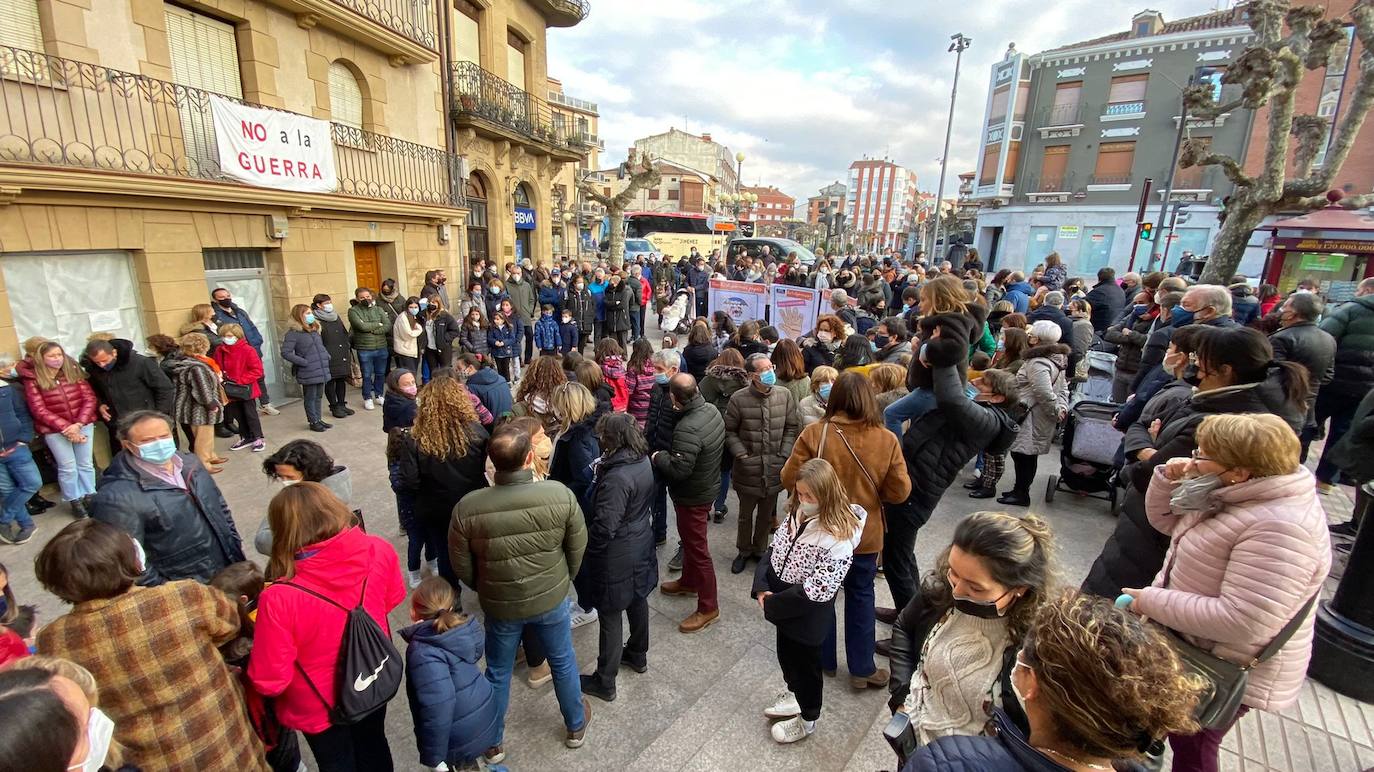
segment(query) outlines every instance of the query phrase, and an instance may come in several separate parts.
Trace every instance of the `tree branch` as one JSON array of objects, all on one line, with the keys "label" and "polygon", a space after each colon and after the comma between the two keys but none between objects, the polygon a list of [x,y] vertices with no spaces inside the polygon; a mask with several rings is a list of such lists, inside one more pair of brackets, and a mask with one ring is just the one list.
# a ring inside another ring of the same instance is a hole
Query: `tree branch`
[{"label": "tree branch", "polygon": [[1194,166],[1218,166],[1229,180],[1238,187],[1253,187],[1256,183],[1255,179],[1246,174],[1238,161],[1226,155],[1213,153],[1196,160]]}]

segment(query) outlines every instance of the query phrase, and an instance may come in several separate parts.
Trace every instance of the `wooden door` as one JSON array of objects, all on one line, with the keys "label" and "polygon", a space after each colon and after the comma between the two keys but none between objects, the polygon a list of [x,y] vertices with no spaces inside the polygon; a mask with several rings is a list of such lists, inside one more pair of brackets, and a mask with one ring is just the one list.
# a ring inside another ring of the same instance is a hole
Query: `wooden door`
[{"label": "wooden door", "polygon": [[378,292],[381,284],[380,267],[377,246],[373,244],[354,243],[355,270],[358,287],[368,288],[374,292]]}]

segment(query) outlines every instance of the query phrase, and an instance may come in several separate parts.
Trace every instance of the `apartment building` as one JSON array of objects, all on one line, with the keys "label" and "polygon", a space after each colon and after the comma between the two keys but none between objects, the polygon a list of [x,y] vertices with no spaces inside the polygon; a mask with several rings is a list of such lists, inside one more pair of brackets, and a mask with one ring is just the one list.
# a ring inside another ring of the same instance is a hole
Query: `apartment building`
[{"label": "apartment building", "polygon": [[278,395],[289,387],[276,350],[292,306],[325,292],[343,308],[355,288],[395,277],[402,292],[417,293],[429,268],[461,276],[468,256],[551,256],[551,186],[562,166],[585,158],[588,143],[553,126],[547,102],[524,91],[526,83],[546,84],[545,28],[576,25],[589,11],[584,0],[455,0],[454,13],[424,0],[305,2],[298,0],[218,0],[94,2],[6,0],[0,33],[0,135],[6,137],[0,176],[0,347],[14,352],[18,340],[42,334],[77,350],[91,332],[112,332],[141,346],[149,333],[176,333],[213,286],[227,286],[263,329],[269,390]]},{"label": "apartment building", "polygon": [[[683,168],[693,170],[716,180],[714,194],[736,194],[740,192],[738,176],[742,162],[726,146],[714,141],[711,134],[695,135],[672,127],[669,131],[636,140],[634,146],[635,151]],[[715,206],[715,199],[706,201],[707,208]]]},{"label": "apartment building", "polygon": [[595,250],[600,221],[605,214],[605,207],[585,198],[580,191],[580,183],[600,167],[600,152],[604,150],[604,141],[598,137],[599,110],[596,103],[565,94],[560,81],[548,78],[548,97],[552,110],[555,131],[570,131],[586,148],[586,155],[573,164],[565,164],[554,180],[551,195],[554,206],[552,217],[552,247],[554,254],[576,256],[583,250]]},{"label": "apartment building", "polygon": [[774,186],[742,186],[741,192],[754,194],[758,200],[745,206],[739,215],[740,219],[760,224],[772,222],[777,223],[794,218],[796,199],[787,195]]},{"label": "apartment building", "polygon": [[871,159],[866,157],[852,163],[849,170],[846,201],[844,211],[850,214],[848,224],[853,229],[860,249],[871,250],[905,249],[907,239],[914,225],[918,207],[917,178],[915,173],[887,159]]},{"label": "apartment building", "polygon": [[[1169,224],[1158,222],[1181,114],[1181,88],[1191,79],[1213,85],[1221,102],[1234,98],[1234,86],[1221,86],[1220,77],[1253,37],[1242,7],[1171,21],[1152,10],[1134,15],[1127,30],[1031,55],[1010,49],[991,69],[979,159],[970,200],[978,202],[975,242],[990,267],[1031,268],[1051,251],[1058,252],[1072,273],[1091,275],[1106,264],[1124,272],[1136,247],[1136,268],[1144,268],[1150,256],[1150,243],[1137,241],[1136,217],[1146,177],[1153,181],[1144,219],[1161,228]],[[1215,169],[1192,168],[1176,172],[1171,201],[1188,203],[1187,220],[1169,233],[1169,263],[1184,250],[1205,254],[1219,227],[1215,216],[1231,184]],[[1247,110],[1240,110],[1209,120],[1187,119],[1186,136],[1207,141],[1216,150],[1239,158],[1245,155],[1252,117]]]},{"label": "apartment building", "polygon": [[806,223],[813,225],[819,225],[828,215],[829,208],[834,207],[837,214],[845,214],[846,195],[847,190],[844,184],[837,181],[820,189],[818,195],[807,198],[807,206]]}]

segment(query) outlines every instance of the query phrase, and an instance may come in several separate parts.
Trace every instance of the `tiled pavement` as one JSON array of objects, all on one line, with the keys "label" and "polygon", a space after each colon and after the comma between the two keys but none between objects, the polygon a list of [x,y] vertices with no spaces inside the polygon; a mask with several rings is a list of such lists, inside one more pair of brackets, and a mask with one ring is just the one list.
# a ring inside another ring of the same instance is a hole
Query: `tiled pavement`
[{"label": "tiled pavement", "polygon": [[[748,574],[730,575],[735,522],[733,497],[727,522],[709,528],[720,592],[722,620],[697,635],[679,635],[675,625],[694,608],[691,600],[652,595],[650,669],[645,675],[622,671],[614,704],[591,700],[594,716],[585,747],[574,751],[562,747],[562,729],[551,685],[534,690],[523,684],[524,668],[517,669],[507,726],[508,765],[514,770],[847,770],[858,772],[892,768],[894,759],[880,735],[887,718],[884,695],[878,691],[854,692],[848,685],[843,662],[837,679],[826,679],[825,710],[816,736],[795,746],[781,747],[771,741],[761,710],[783,685],[774,654],[774,631],[748,596]],[[1278,716],[1251,713],[1225,741],[1224,770],[1334,770],[1346,772],[1374,767],[1374,707],[1362,705],[1309,682],[1299,703]],[[338,421],[334,430],[322,436],[306,431],[299,403],[284,405],[282,416],[263,419],[271,448],[298,436],[322,441],[354,473],[354,505],[363,508],[372,530],[404,548],[385,474],[380,411],[364,412],[355,398],[356,416]],[[1104,502],[1060,493],[1052,507],[1037,501],[1030,509],[1048,517],[1058,536],[1064,582],[1077,585],[1114,525]],[[226,492],[241,534],[253,534],[275,489],[261,474],[261,456],[240,450],[216,479]],[[69,520],[58,511],[40,518],[38,535],[28,545],[0,548],[0,562],[7,564],[20,601],[39,604],[42,622],[64,612],[62,604],[36,587],[31,561],[43,544]],[[955,486],[917,539],[918,558],[927,569],[961,517],[980,508]],[[398,769],[415,768],[414,741],[406,699],[402,695],[389,706],[387,722]],[[575,630],[574,640],[583,672],[592,669],[596,654],[596,625]],[[1334,521],[1348,516],[1349,500],[1341,492],[1323,499]],[[1037,494],[1044,491],[1043,477],[1058,468],[1056,456],[1042,458]],[[395,627],[408,622],[404,605],[391,616]],[[891,603],[884,581],[878,581],[879,603]],[[475,611],[476,597],[468,594],[463,603]],[[664,548],[659,556],[665,565],[672,549]]]}]

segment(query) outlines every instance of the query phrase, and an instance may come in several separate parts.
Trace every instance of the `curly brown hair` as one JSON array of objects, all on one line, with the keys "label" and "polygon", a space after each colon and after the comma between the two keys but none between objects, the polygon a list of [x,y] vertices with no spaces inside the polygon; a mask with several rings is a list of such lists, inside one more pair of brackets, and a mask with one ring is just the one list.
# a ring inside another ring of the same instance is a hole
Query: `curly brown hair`
[{"label": "curly brown hair", "polygon": [[457,460],[467,455],[473,442],[472,428],[478,425],[478,418],[466,388],[452,378],[438,378],[423,386],[417,397],[418,406],[415,421],[411,432],[421,453],[446,461]]},{"label": "curly brown hair", "polygon": [[1053,717],[1056,736],[1088,757],[1121,759],[1141,759],[1147,749],[1170,734],[1191,734],[1199,730],[1193,715],[1205,682],[1185,669],[1161,629],[1126,610],[1114,608],[1108,600],[1069,590],[1041,603],[1024,641],[1019,659],[1034,672],[1038,690],[1035,696]]},{"label": "curly brown hair", "polygon": [[526,402],[528,397],[539,396],[547,401],[557,387],[567,382],[561,358],[557,356],[545,355],[536,358],[523,373],[515,397],[515,402]]}]

